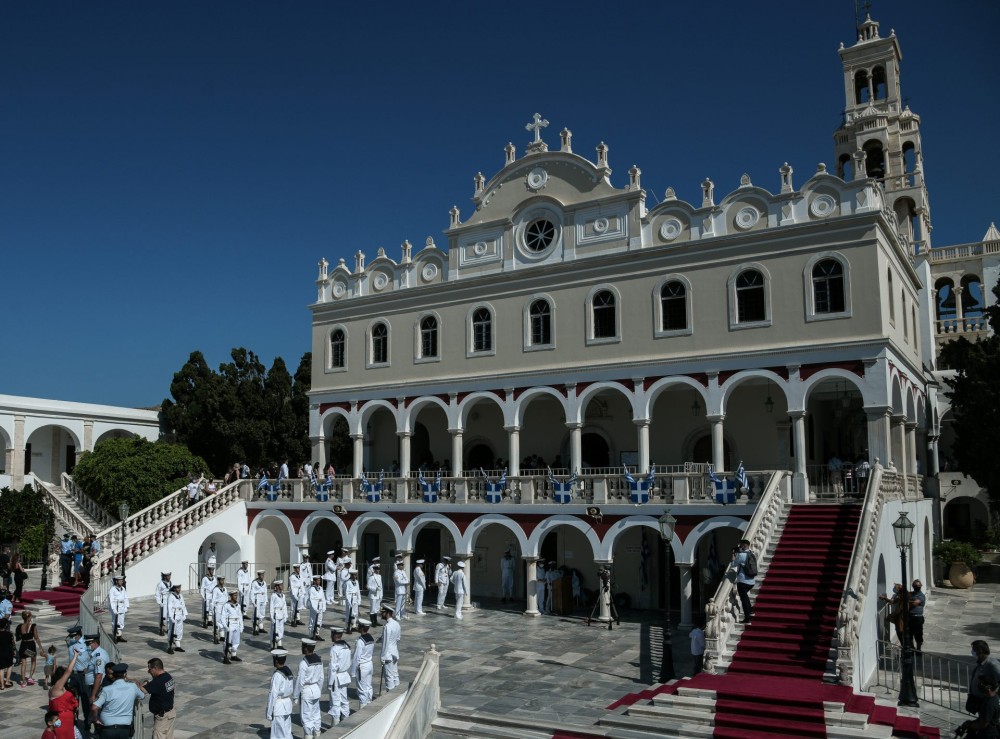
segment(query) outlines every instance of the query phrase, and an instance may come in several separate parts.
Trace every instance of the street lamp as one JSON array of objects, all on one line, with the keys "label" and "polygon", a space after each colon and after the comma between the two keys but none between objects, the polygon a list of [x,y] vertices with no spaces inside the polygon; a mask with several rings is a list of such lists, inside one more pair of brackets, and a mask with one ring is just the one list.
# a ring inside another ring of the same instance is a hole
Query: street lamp
[{"label": "street lamp", "polygon": [[122,500],[119,504],[118,508],[121,522],[121,575],[123,579],[125,576],[125,539],[126,530],[125,525],[130,512],[130,507],[127,501]]},{"label": "street lamp", "polygon": [[902,670],[898,705],[911,706],[919,706],[914,679],[914,657],[910,642],[911,638],[909,627],[909,590],[907,570],[907,553],[910,549],[912,542],[914,524],[909,520],[907,512],[901,511],[899,517],[892,525],[896,546],[900,549],[903,590],[902,591],[903,601],[901,605],[903,618],[902,659]]},{"label": "street lamp", "polygon": [[676,677],[674,670],[670,629],[670,586],[671,574],[670,567],[672,550],[671,543],[673,539],[676,522],[676,518],[670,514],[669,510],[665,510],[664,514],[657,520],[661,537],[665,544],[666,554],[666,603],[663,626],[663,637],[660,674],[660,682],[666,682]]}]

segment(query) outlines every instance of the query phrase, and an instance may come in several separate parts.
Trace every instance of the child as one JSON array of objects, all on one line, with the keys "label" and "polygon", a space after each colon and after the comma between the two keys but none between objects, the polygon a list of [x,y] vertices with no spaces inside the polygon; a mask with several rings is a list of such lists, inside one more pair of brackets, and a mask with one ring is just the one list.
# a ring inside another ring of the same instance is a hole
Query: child
[{"label": "child", "polygon": [[57,735],[55,729],[61,726],[61,721],[59,717],[59,712],[50,710],[45,713],[45,720],[46,728],[41,737],[41,739],[56,739]]},{"label": "child", "polygon": [[43,669],[44,673],[43,688],[47,691],[51,682],[53,674],[57,665],[57,650],[54,644],[48,648],[46,658]]}]

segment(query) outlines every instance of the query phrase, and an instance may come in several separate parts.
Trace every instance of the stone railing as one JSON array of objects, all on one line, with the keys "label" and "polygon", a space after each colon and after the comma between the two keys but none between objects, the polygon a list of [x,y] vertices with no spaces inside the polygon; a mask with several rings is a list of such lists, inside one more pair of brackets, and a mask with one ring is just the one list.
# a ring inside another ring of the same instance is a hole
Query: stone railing
[{"label": "stone railing", "polygon": [[[126,529],[124,555],[126,566],[141,560],[161,547],[199,526],[207,519],[237,503],[245,500],[249,489],[249,480],[239,480],[185,508],[183,502],[186,497],[186,490],[178,491],[156,505],[177,500],[180,492],[180,504],[175,502],[157,509],[155,515],[147,509],[128,519],[125,524]],[[120,570],[122,565],[121,524],[116,527],[119,532],[115,538],[117,546],[107,546],[108,557],[101,564],[100,574],[105,575]],[[114,528],[100,534],[112,541]]]},{"label": "stone railing", "polygon": [[[704,671],[714,675],[720,669],[720,660],[725,654],[727,642],[738,619],[738,608],[733,580],[728,576],[723,578],[714,598],[706,604],[706,645],[704,655]],[[761,563],[771,543],[788,500],[788,491],[783,479],[788,473],[779,471],[773,473],[743,536],[750,541],[750,548]]]},{"label": "stone railing", "polygon": [[930,250],[930,262],[935,263],[967,259],[994,254],[1000,254],[1000,242],[995,241],[966,244],[940,248],[934,248]]},{"label": "stone railing", "polygon": [[105,528],[112,526],[115,522],[114,518],[80,488],[67,473],[61,473],[61,486],[64,492],[89,516],[98,523],[100,527]]},{"label": "stone railing", "polygon": [[904,493],[898,473],[885,469],[876,461],[864,498],[862,514],[853,548],[853,553],[837,618],[837,636],[838,642],[835,668],[840,684],[853,685],[861,621],[869,588],[883,509],[887,501],[902,498]]},{"label": "stone railing", "polygon": [[[440,707],[439,669],[440,655],[435,645],[431,644],[413,681],[409,686],[403,703],[389,726],[382,735],[386,739],[421,739],[430,735],[433,722]],[[365,735],[377,735],[373,733]]]},{"label": "stone railing", "polygon": [[[181,488],[153,504],[133,514],[125,521],[124,534],[126,543],[150,528],[158,524],[183,509],[187,502],[187,488]],[[103,546],[111,548],[120,548],[123,530],[121,522],[111,524],[98,534]]]},{"label": "stone railing", "polygon": [[25,480],[31,482],[36,490],[42,491],[47,505],[52,509],[59,524],[69,531],[76,533],[82,538],[87,535],[92,535],[96,533],[91,524],[70,506],[66,504],[62,498],[55,493],[54,488],[51,484],[43,481],[29,473]]}]

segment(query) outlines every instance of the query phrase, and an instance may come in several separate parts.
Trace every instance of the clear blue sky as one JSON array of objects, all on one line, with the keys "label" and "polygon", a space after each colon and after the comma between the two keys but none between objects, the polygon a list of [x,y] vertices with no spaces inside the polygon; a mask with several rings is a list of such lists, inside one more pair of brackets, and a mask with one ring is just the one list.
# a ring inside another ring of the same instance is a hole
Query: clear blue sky
[{"label": "clear blue sky", "polygon": [[[623,186],[632,163],[641,167],[650,205],[670,186],[695,203],[706,175],[722,194],[735,188],[743,171],[768,190],[779,190],[777,169],[788,160],[801,184],[822,160],[832,165],[833,134],[845,102],[837,45],[853,43],[853,1],[655,2],[352,3],[301,1],[46,2],[9,0],[0,4],[0,250],[6,337],[0,393],[136,406],[157,404],[168,394],[171,377],[196,348],[216,367],[234,346],[247,346],[266,360],[282,355],[292,372],[309,345],[316,262],[384,248],[395,259],[404,238],[420,247],[427,235],[442,238],[453,203],[468,216],[475,172],[491,177],[502,165],[504,144],[513,140],[521,154],[530,136],[523,128],[536,110],[552,122],[545,136],[554,145],[563,126],[574,131],[574,150],[591,158],[600,140],[609,144],[613,184]],[[1000,212],[997,145],[1000,3],[885,0],[871,7],[885,34],[895,27],[903,50],[902,83],[912,109],[920,116],[936,246],[978,240]]]}]

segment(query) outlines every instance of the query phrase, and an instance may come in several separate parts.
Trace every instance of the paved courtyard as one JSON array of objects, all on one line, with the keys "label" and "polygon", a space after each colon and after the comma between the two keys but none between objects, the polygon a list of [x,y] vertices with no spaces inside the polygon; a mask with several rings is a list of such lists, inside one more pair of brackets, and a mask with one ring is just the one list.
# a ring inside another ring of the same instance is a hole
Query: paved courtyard
[{"label": "paved courtyard", "polygon": [[[402,623],[400,675],[404,684],[414,677],[424,651],[433,643],[441,654],[440,680],[442,705],[582,725],[592,724],[604,714],[604,707],[622,695],[641,689],[658,681],[661,638],[660,615],[653,612],[624,612],[622,624],[610,631],[598,625],[586,626],[587,610],[568,617],[525,618],[520,611],[497,602],[486,602],[460,622],[453,621],[450,610],[440,613],[431,606],[423,618],[412,616]],[[265,639],[244,634],[243,664],[222,665],[220,648],[212,643],[211,634],[190,622],[186,625],[185,654],[165,655],[162,638],[157,636],[153,602],[135,599],[128,623],[129,642],[120,646],[134,676],[143,676],[146,659],[158,655],[178,682],[178,738],[269,735],[264,710],[271,667]],[[1000,649],[1000,626],[993,617],[1000,602],[1000,584],[981,584],[971,591],[936,590],[928,607],[926,652],[966,658],[970,640],[982,637]],[[0,735],[6,739],[36,738],[41,735],[46,698],[41,686],[0,692]],[[58,643],[62,660],[65,628],[74,621],[50,616],[39,623],[44,644]],[[679,676],[691,673],[687,633],[677,631],[672,638],[675,669]],[[929,724],[946,726],[961,718],[958,714],[924,704],[922,712]],[[387,701],[385,696],[324,736],[340,737]],[[286,630],[285,646],[296,653],[304,628]],[[295,736],[303,734],[296,714],[293,720]],[[318,647],[326,659],[329,639]],[[323,694],[324,725],[329,725]],[[356,709],[356,695],[351,688],[352,709]],[[289,662],[297,670],[297,658]]]}]

